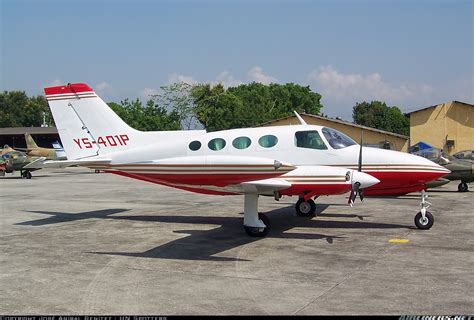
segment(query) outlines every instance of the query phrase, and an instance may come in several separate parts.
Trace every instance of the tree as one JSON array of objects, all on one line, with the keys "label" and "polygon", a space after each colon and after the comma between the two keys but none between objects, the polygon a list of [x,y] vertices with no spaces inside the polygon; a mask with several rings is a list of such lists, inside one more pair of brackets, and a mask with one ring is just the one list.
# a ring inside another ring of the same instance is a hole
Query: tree
[{"label": "tree", "polygon": [[45,116],[46,124],[50,125],[54,125],[54,123],[46,100],[44,96],[38,96],[28,97],[24,91],[5,91],[0,94],[0,127],[20,127],[41,126],[43,123],[43,113]]},{"label": "tree", "polygon": [[160,86],[161,93],[152,96],[152,99],[159,105],[169,111],[174,112],[178,115],[182,130],[183,129],[189,130],[191,127],[196,125],[196,116],[194,110],[194,102],[191,93],[193,86],[184,82],[179,82],[166,86]]},{"label": "tree", "polygon": [[132,101],[125,99],[119,104],[112,102],[108,104],[122,119],[126,123],[137,130],[148,131],[175,130],[180,130],[180,119],[176,111],[168,112],[164,107],[158,106],[152,99],[148,100],[145,107],[139,99]]},{"label": "tree", "polygon": [[357,103],[353,108],[353,121],[358,124],[391,132],[404,135],[409,135],[409,118],[402,113],[397,106],[388,107],[385,102],[375,101],[369,102],[371,103],[365,102]]},{"label": "tree", "polygon": [[267,85],[255,82],[248,84],[244,84],[226,89],[220,84],[213,86],[209,84],[203,84],[194,86],[191,92],[192,97],[194,101],[194,112],[198,120],[210,131],[238,128],[251,126],[268,121],[292,115],[294,110],[311,114],[318,114],[322,106],[320,103],[321,95],[310,90],[309,86],[304,87],[291,83],[283,84],[274,84]]}]

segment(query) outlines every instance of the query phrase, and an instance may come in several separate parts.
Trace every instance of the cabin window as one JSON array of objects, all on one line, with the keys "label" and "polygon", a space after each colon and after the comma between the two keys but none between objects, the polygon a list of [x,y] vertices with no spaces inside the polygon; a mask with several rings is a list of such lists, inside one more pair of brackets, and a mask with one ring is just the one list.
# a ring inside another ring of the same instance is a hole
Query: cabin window
[{"label": "cabin window", "polygon": [[226,145],[226,141],[224,139],[220,138],[217,138],[210,140],[208,144],[209,149],[216,151],[223,149]]},{"label": "cabin window", "polygon": [[193,151],[196,151],[200,149],[201,147],[201,142],[197,141],[192,141],[189,145],[189,149]]},{"label": "cabin window", "polygon": [[334,129],[326,127],[322,129],[322,132],[329,144],[335,149],[339,149],[347,147],[352,145],[356,145],[357,143],[352,139],[346,135]]},{"label": "cabin window", "polygon": [[278,143],[278,139],[276,136],[272,135],[264,135],[266,136],[262,136],[258,141],[259,145],[265,148],[269,148],[274,146]]},{"label": "cabin window", "polygon": [[311,131],[300,131],[295,133],[295,144],[297,147],[304,148],[323,150],[329,149],[327,147],[321,138],[318,132],[314,130]]},{"label": "cabin window", "polygon": [[244,149],[248,148],[251,144],[251,142],[250,138],[243,136],[241,137],[235,138],[232,143],[233,146],[237,149]]}]

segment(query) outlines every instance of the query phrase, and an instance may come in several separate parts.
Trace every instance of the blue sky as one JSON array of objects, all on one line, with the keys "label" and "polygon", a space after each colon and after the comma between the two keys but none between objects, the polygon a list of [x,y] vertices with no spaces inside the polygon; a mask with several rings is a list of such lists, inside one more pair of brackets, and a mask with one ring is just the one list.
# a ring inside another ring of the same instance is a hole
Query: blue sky
[{"label": "blue sky", "polygon": [[400,107],[404,111],[451,100],[474,102],[473,1],[122,1],[44,1],[0,0],[1,24],[1,69],[0,90],[24,90],[29,94],[41,94],[44,86],[74,82],[87,82],[107,101],[128,98],[146,98],[148,94],[156,93],[159,87],[175,81],[222,83],[227,86],[254,81],[283,83],[290,82],[311,86],[312,90],[322,94],[323,113],[351,120],[352,106],[359,101],[379,99]]}]

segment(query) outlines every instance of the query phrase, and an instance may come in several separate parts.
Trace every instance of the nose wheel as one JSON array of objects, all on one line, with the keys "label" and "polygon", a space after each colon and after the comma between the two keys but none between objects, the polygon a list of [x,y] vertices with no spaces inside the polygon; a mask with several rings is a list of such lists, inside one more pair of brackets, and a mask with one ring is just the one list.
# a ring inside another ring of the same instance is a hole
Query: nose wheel
[{"label": "nose wheel", "polygon": [[302,217],[312,216],[315,214],[316,208],[315,202],[312,199],[306,200],[303,197],[296,202],[295,209],[298,216],[304,216]]},{"label": "nose wheel", "polygon": [[424,215],[423,215],[421,211],[415,216],[414,220],[415,224],[416,225],[418,229],[425,230],[426,230],[430,229],[433,225],[434,221],[434,217],[433,216],[430,212],[426,211]]},{"label": "nose wheel", "polygon": [[417,213],[414,219],[415,224],[417,228],[422,230],[426,230],[430,229],[433,225],[434,223],[434,219],[433,215],[429,212],[428,213],[427,208],[431,206],[431,203],[425,200],[429,197],[428,196],[424,190],[422,190],[421,195],[421,208],[420,212]]}]

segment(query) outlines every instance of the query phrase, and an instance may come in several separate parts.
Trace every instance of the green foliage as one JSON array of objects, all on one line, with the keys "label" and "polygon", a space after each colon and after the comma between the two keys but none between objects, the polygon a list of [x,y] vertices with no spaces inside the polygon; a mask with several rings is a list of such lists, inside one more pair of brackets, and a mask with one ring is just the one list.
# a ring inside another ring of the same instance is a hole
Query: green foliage
[{"label": "green foliage", "polygon": [[385,102],[375,101],[369,102],[371,103],[365,102],[357,103],[353,108],[353,121],[357,124],[363,125],[403,135],[409,135],[409,118],[402,113],[397,106],[388,107]]},{"label": "green foliage", "polygon": [[129,125],[137,130],[148,131],[173,130],[180,130],[180,119],[179,114],[175,111],[168,112],[164,107],[158,105],[152,100],[147,101],[146,105],[143,105],[139,99],[132,101],[125,99],[119,104],[112,102],[107,104]]},{"label": "green foliage", "polygon": [[152,99],[159,105],[169,111],[175,112],[178,115],[181,128],[189,130],[195,121],[194,105],[191,93],[193,86],[183,82],[179,82],[166,86],[160,86],[161,93],[152,96]]},{"label": "green foliage", "polygon": [[211,87],[211,84],[203,84],[194,86],[191,92],[192,97],[194,101],[194,113],[199,121],[205,126],[208,131],[213,131],[252,126],[268,121],[292,115],[294,110],[311,114],[318,114],[322,106],[320,103],[321,95],[317,93],[312,92],[309,86],[303,87],[292,83],[263,85],[265,84],[255,82],[248,84],[244,84],[226,89],[220,84]]},{"label": "green foliage", "polygon": [[0,127],[20,127],[41,126],[43,123],[43,113],[45,113],[46,119],[46,123],[50,126],[54,126],[54,124],[52,116],[46,100],[44,96],[38,96],[28,97],[24,91],[5,91],[0,94]]},{"label": "green foliage", "polygon": [[[312,92],[310,88],[291,83],[266,85],[255,82],[234,87],[224,88],[221,83],[216,85],[204,84],[194,86],[181,82],[161,87],[161,92],[150,99],[145,105],[138,99],[132,101],[127,99],[117,103],[113,102],[107,103],[125,122],[136,129],[145,131],[189,129],[199,123],[209,131],[221,130],[253,126],[260,123],[292,115],[294,110],[311,114],[319,114],[321,106],[320,101],[321,97],[319,93]],[[27,97],[25,92],[13,91],[0,94],[0,127],[17,126],[41,126],[43,119],[43,112],[46,112],[46,119],[49,125],[54,125],[46,99],[42,96]]]}]

